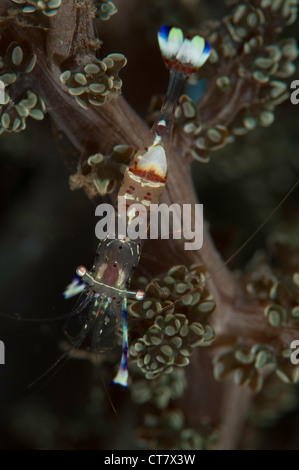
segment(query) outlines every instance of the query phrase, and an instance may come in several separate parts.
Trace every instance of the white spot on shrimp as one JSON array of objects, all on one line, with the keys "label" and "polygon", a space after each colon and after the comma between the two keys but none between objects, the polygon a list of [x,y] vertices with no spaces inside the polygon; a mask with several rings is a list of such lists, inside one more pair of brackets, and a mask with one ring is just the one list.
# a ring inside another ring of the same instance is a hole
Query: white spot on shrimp
[{"label": "white spot on shrimp", "polygon": [[83,266],[79,266],[76,270],[76,274],[81,277],[83,277],[86,273],[87,271],[85,267]]}]

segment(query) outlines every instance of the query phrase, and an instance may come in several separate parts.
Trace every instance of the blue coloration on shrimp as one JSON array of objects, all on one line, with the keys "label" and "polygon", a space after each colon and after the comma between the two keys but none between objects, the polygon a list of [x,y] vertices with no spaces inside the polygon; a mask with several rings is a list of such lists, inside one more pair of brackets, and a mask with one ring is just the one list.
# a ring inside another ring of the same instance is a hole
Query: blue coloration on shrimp
[{"label": "blue coloration on shrimp", "polygon": [[85,289],[86,285],[78,276],[75,276],[70,284],[68,285],[63,293],[63,297],[66,299],[68,299],[80,293]]},{"label": "blue coloration on shrimp", "polygon": [[164,25],[161,28],[158,34],[158,40],[162,56],[167,66],[177,70],[188,75],[192,74],[202,67],[209,57],[211,49],[210,44],[202,37],[198,35],[195,35],[191,38],[187,37],[185,38],[181,29]]}]

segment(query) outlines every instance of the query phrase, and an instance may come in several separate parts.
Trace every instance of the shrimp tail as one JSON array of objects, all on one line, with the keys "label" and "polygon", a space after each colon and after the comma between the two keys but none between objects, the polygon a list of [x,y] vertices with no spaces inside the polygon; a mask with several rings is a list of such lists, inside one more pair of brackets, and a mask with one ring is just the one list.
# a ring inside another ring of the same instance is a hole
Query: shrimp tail
[{"label": "shrimp tail", "polygon": [[168,68],[176,70],[186,75],[190,75],[196,72],[201,67],[202,67],[209,57],[211,50],[210,44],[206,40],[206,39],[198,35],[194,35],[193,37],[185,37],[181,29],[179,28],[167,25],[163,25],[158,32],[158,41],[163,60]]}]

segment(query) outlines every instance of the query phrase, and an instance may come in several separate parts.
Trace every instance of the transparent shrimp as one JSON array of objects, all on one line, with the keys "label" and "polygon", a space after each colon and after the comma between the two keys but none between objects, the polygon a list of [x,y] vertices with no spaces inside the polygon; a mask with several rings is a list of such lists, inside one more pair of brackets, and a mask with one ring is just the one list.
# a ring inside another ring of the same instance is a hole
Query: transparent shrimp
[{"label": "transparent shrimp", "polygon": [[[123,332],[123,350],[120,368],[113,382],[126,386],[128,377],[127,362],[128,336],[126,308],[126,299],[131,296],[141,300],[144,296],[142,291],[135,292],[129,291],[131,278],[140,258],[143,242],[141,238],[133,240],[128,236],[118,234],[118,238],[114,239],[108,235],[99,245],[93,267],[89,272],[82,266],[77,269],[77,274],[83,281],[74,280],[64,293],[65,297],[69,297],[83,289],[83,291],[67,323],[65,330],[66,336],[74,345],[79,346],[88,341],[91,351],[102,352],[115,346],[115,327],[122,318]],[[166,184],[169,161],[168,151],[170,147],[176,106],[183,85],[187,77],[197,71],[209,57],[210,47],[203,37],[185,38],[181,29],[163,25],[158,34],[158,40],[163,58],[170,71],[169,87],[163,105],[156,121],[140,149],[138,150],[125,174],[118,195],[125,199],[126,213],[126,234],[133,223],[137,213],[130,211],[130,205],[138,203],[144,205],[146,215],[152,203],[158,203]]]}]

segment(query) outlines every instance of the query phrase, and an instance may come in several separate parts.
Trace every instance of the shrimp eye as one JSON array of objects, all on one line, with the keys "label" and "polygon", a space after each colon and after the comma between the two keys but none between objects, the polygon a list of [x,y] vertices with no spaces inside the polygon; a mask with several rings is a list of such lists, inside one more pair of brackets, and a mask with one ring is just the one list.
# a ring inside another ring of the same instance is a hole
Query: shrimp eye
[{"label": "shrimp eye", "polygon": [[84,266],[80,266],[76,269],[76,273],[79,277],[83,277],[86,273],[87,271],[85,267]]},{"label": "shrimp eye", "polygon": [[140,290],[136,292],[136,299],[139,300],[143,300],[145,296],[145,292],[141,290]]}]

